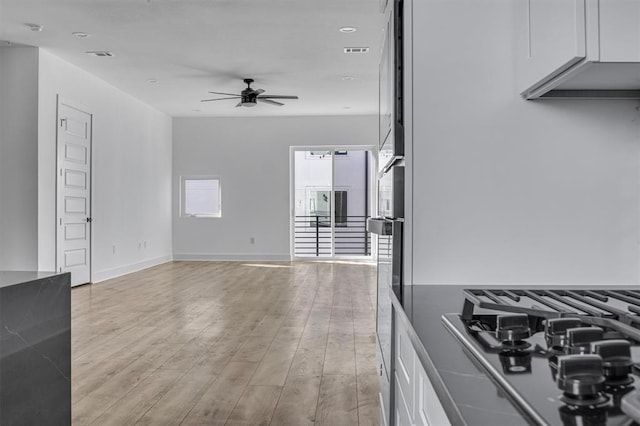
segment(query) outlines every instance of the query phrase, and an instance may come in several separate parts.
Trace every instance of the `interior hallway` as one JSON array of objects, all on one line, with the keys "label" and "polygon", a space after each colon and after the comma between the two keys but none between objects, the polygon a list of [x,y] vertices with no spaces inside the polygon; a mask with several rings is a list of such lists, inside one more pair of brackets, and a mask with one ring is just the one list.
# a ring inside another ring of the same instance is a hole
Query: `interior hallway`
[{"label": "interior hallway", "polygon": [[72,401],[74,425],[176,424],[191,425],[306,425],[377,425],[379,421],[378,386],[375,356],[375,305],[376,277],[375,266],[365,264],[304,262],[173,262],[90,286],[72,289]]}]

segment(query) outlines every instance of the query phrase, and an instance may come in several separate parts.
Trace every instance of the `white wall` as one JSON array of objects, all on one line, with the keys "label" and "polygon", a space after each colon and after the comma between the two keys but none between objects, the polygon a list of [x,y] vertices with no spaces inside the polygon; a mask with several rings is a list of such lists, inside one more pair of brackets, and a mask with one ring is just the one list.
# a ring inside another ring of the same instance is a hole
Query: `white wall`
[{"label": "white wall", "polygon": [[525,101],[519,97],[514,68],[516,61],[514,0],[463,0],[435,1],[413,0],[413,74],[415,91],[413,101],[413,209],[411,213],[413,230],[413,284],[443,283],[488,284],[517,283],[638,283],[639,193],[639,134],[640,114],[637,101]]},{"label": "white wall", "polygon": [[0,270],[32,270],[37,268],[37,210],[38,206],[37,191],[37,163],[38,77],[38,52],[37,48],[21,47],[0,47]]},{"label": "white wall", "polygon": [[38,135],[38,249],[40,269],[53,269],[55,264],[55,232],[56,98],[57,94],[93,115],[92,226],[93,237],[92,276],[94,282],[171,260],[171,154],[172,122],[169,116],[146,105],[90,74],[58,58],[44,50],[40,50],[39,83],[40,93]]},{"label": "white wall", "polygon": [[[241,118],[175,118],[173,124],[173,176],[174,194],[173,252],[176,259],[248,259],[274,260],[290,258],[290,241],[289,146],[329,145],[376,145],[378,120],[376,116],[345,116],[341,117],[263,117]],[[179,217],[179,181],[181,175],[208,175],[220,175],[222,192],[222,218],[203,219]],[[250,237],[255,238],[255,244],[250,244]]]}]

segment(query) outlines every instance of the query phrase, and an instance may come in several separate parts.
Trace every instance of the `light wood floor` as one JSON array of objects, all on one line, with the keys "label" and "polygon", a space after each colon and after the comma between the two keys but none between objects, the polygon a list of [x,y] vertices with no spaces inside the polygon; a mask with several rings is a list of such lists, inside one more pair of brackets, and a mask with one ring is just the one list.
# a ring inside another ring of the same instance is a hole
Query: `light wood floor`
[{"label": "light wood floor", "polygon": [[308,425],[378,425],[378,379],[375,366],[375,266],[361,264],[300,262],[289,263],[173,262],[105,282],[72,289],[72,400],[74,425]]}]

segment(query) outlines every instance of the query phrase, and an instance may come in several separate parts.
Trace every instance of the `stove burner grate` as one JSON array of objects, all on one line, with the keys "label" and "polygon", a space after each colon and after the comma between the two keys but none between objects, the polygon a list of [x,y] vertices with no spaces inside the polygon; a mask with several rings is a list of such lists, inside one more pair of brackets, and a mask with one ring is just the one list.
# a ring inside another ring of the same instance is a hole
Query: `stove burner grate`
[{"label": "stove burner grate", "polygon": [[468,321],[473,319],[474,309],[479,308],[497,311],[523,314],[544,319],[559,318],[579,318],[582,323],[597,326],[614,330],[640,343],[640,307],[640,291],[628,290],[533,290],[511,289],[464,289],[465,300],[462,311],[462,318]]}]

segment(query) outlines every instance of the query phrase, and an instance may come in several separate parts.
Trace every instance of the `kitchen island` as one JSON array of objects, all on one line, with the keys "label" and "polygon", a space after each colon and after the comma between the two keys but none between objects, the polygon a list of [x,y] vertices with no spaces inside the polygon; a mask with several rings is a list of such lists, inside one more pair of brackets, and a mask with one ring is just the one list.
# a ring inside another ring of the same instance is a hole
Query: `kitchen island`
[{"label": "kitchen island", "polygon": [[50,272],[18,271],[0,271],[0,425],[37,424],[71,425],[71,318],[70,273],[57,274]]}]

